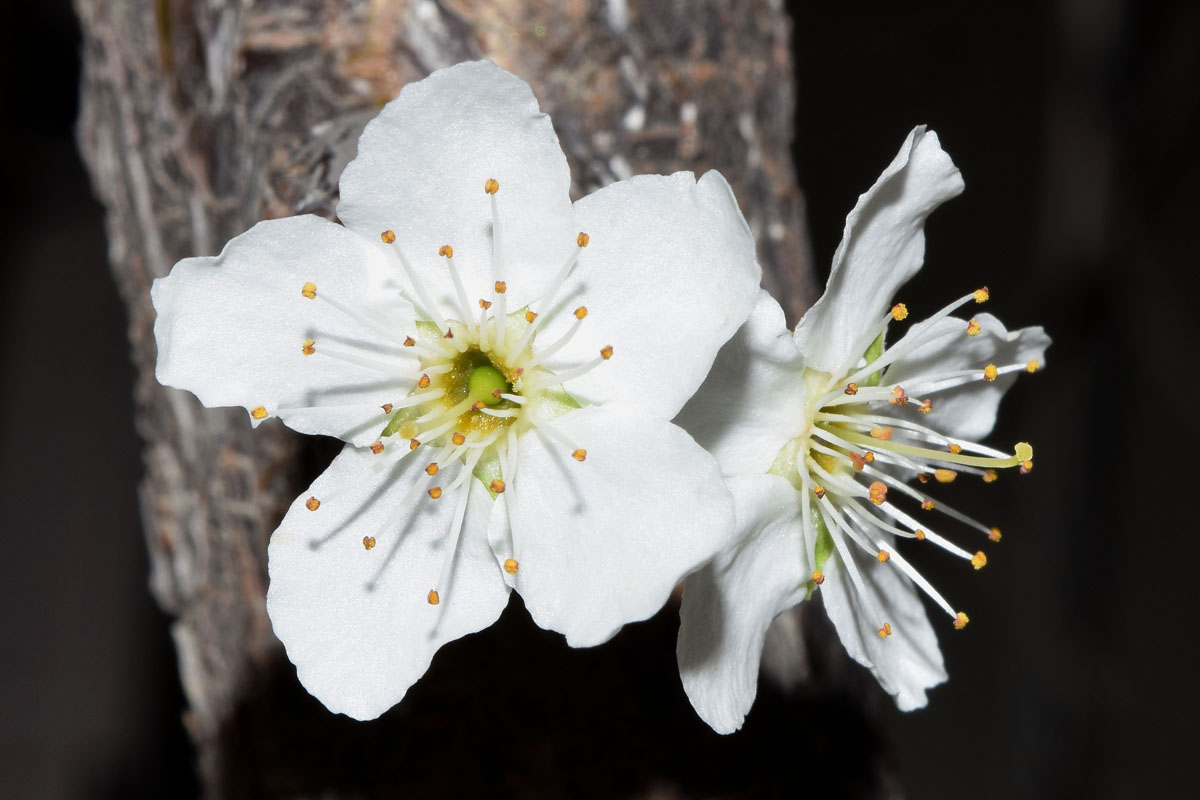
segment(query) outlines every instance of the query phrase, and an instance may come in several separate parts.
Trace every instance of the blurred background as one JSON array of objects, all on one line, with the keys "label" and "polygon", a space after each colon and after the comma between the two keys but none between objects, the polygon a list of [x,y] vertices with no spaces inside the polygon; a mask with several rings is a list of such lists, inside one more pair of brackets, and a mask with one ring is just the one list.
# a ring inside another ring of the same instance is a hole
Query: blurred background
[{"label": "blurred background", "polygon": [[[900,295],[917,319],[983,283],[992,289],[991,310],[1013,328],[1041,323],[1055,340],[1045,372],[1020,380],[1005,402],[993,440],[1000,446],[1026,438],[1037,448],[1035,473],[986,487],[953,485],[946,498],[1006,532],[979,574],[933,552],[915,562],[973,621],[968,630],[941,636],[950,679],[920,712],[899,714],[863,671],[836,658],[818,658],[810,682],[789,696],[765,685],[742,733],[718,738],[693,717],[674,672],[674,609],[625,630],[611,647],[575,652],[531,625],[516,597],[499,626],[445,648],[407,700],[366,733],[349,721],[306,781],[246,789],[246,796],[317,793],[325,771],[385,769],[416,796],[459,794],[538,796],[763,796],[819,790],[828,796],[1190,798],[1200,729],[1200,653],[1195,622],[1200,544],[1189,458],[1200,442],[1188,401],[1198,395],[1193,275],[1199,262],[1200,3],[1090,0],[966,4],[934,0],[922,4],[789,2],[797,90],[795,158],[818,279],[822,284],[846,215],[918,122],[930,124],[965,175],[967,191],[933,215],[924,270]],[[6,797],[192,797],[198,792],[168,620],[152,602],[136,490],[142,466],[134,427],[125,315],[107,266],[103,218],[75,149],[80,33],[67,1],[0,5],[0,179],[8,209],[0,233],[4,281],[0,299],[0,622],[0,776]],[[281,749],[296,733],[285,719],[247,723],[277,733]],[[289,672],[266,691],[302,693]],[[440,747],[411,730],[414,720],[439,734]]]}]

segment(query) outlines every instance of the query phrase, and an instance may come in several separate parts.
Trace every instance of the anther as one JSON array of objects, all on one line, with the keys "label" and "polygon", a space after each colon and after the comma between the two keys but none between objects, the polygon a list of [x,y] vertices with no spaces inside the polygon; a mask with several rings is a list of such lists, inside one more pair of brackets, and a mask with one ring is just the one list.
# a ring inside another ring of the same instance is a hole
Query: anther
[{"label": "anther", "polygon": [[415,451],[420,447],[420,443],[418,439],[412,438],[409,443],[410,451]]},{"label": "anther", "polygon": [[435,500],[439,499],[443,493],[441,488],[436,486],[429,489],[427,493],[428,493],[429,497]]},{"label": "anther", "polygon": [[582,320],[587,316],[588,312],[587,308],[585,306],[581,306],[574,310],[574,315],[578,320]]},{"label": "anther", "polygon": [[496,281],[494,284],[494,291],[498,294],[504,294],[506,291],[506,281]]},{"label": "anther", "polygon": [[885,638],[889,636],[892,632],[891,627],[889,623],[885,622],[882,627],[878,629],[878,634],[880,638]]},{"label": "anther", "polygon": [[375,547],[376,543],[375,537],[371,536],[364,536],[362,542],[365,549],[369,551]]},{"label": "anther", "polygon": [[370,445],[370,449],[373,454],[378,455],[384,451],[384,445],[380,440],[376,440],[375,442]]},{"label": "anther", "polygon": [[474,411],[479,411],[483,409],[485,405],[484,401],[477,401],[471,405],[471,409]]},{"label": "anther", "polygon": [[966,333],[970,336],[977,336],[981,331],[981,327],[975,319],[971,319],[968,324]]},{"label": "anther", "polygon": [[612,345],[607,345],[600,350],[600,354],[601,358],[605,360],[609,360],[612,356],[614,351]]},{"label": "anther", "polygon": [[992,469],[986,469],[983,474],[982,478],[985,483],[992,483],[998,480],[998,474],[996,470]]},{"label": "anther", "polygon": [[924,473],[919,473],[917,476],[918,481],[923,484],[928,483],[930,479],[928,474]]},{"label": "anther", "polygon": [[537,313],[529,310],[527,310],[524,315],[525,322],[532,324],[538,315]]},{"label": "anther", "polygon": [[984,369],[983,376],[986,381],[995,381],[998,375],[998,370],[995,364],[988,364]]},{"label": "anther", "polygon": [[490,488],[493,493],[499,494],[505,492],[506,485],[504,481],[499,479],[495,479],[491,481],[489,489]]},{"label": "anther", "polygon": [[395,235],[393,231],[389,229],[382,232],[381,235],[381,241],[386,244],[393,244],[395,241]]},{"label": "anther", "polygon": [[250,413],[253,418],[257,420],[261,420],[267,417],[268,413],[265,407],[260,405],[252,409]]},{"label": "anther", "polygon": [[1001,530],[997,527],[992,527],[988,535],[989,540],[993,542],[997,542],[1001,541],[1002,535]]},{"label": "anther", "polygon": [[896,303],[891,309],[891,316],[896,321],[901,321],[908,317],[908,309],[904,303]]},{"label": "anther", "polygon": [[904,406],[910,401],[905,390],[900,386],[898,385],[893,387],[892,392],[893,397],[889,399],[889,404]]},{"label": "anther", "polygon": [[876,425],[870,429],[869,434],[872,438],[878,439],[883,441],[887,441],[891,439],[894,431],[892,427],[888,426],[880,426]]},{"label": "anther", "polygon": [[590,236],[586,233],[580,232],[577,237],[577,246],[581,248],[588,246],[590,240]]},{"label": "anther", "polygon": [[393,408],[393,404],[389,403],[384,403],[386,404],[381,405],[381,408],[385,414],[389,414]]},{"label": "anther", "polygon": [[851,382],[845,387],[844,394],[852,396],[858,393],[859,389],[858,384]]},{"label": "anther", "polygon": [[882,549],[877,555],[877,559],[880,563],[884,563],[888,561],[890,557],[890,553]]},{"label": "anther", "polygon": [[977,551],[971,559],[971,563],[975,570],[981,570],[987,563],[987,556],[981,551]]},{"label": "anther", "polygon": [[930,500],[926,500],[921,503],[921,508],[926,511],[931,510],[935,507],[934,501]]},{"label": "anther", "polygon": [[444,334],[444,338],[449,339],[453,339],[454,337],[453,329],[450,327],[448,327],[446,333]]},{"label": "anther", "polygon": [[811,577],[813,582],[818,585],[824,584],[825,577],[822,571],[817,570],[813,572]]},{"label": "anther", "polygon": [[439,604],[440,600],[439,593],[435,590],[430,590],[427,595],[427,604],[435,606]]},{"label": "anther", "polygon": [[915,538],[919,541],[923,541],[926,539],[926,535],[923,530],[918,528],[918,529],[914,530],[914,534]]},{"label": "anther", "polygon": [[447,244],[440,247],[438,251],[438,255],[442,257],[449,258],[453,258],[453,247]]},{"label": "anther", "polygon": [[432,476],[437,474],[439,470],[439,465],[435,462],[431,462],[425,469],[426,474]]},{"label": "anther", "polygon": [[940,483],[951,483],[956,479],[957,473],[953,470],[942,468],[934,470],[934,478]]},{"label": "anther", "polygon": [[406,336],[406,337],[403,343],[404,347],[411,347],[415,346],[416,342],[414,338],[410,336]]},{"label": "anther", "polygon": [[867,459],[852,451],[848,455],[852,462],[855,470],[861,472],[865,467]]},{"label": "anther", "polygon": [[484,191],[490,195],[494,195],[498,192],[499,184],[494,178],[490,178],[485,182]]},{"label": "anther", "polygon": [[957,614],[953,624],[954,624],[955,629],[961,630],[966,626],[969,621],[969,617],[965,613],[960,611]]},{"label": "anther", "polygon": [[305,502],[305,507],[310,511],[315,511],[319,509],[321,502],[314,496],[310,496]]},{"label": "anther", "polygon": [[303,344],[301,350],[304,355],[311,355],[315,353],[315,340],[311,339],[307,339]]},{"label": "anther", "polygon": [[492,304],[490,301],[481,298],[478,302],[480,308],[485,310],[490,308]]},{"label": "anther", "polygon": [[301,291],[301,294],[308,299],[315,299],[316,295],[316,284],[310,281],[303,284]]},{"label": "anther", "polygon": [[882,481],[875,481],[868,487],[869,491],[869,498],[871,502],[877,505],[881,505],[885,502],[887,493],[887,487]]},{"label": "anther", "polygon": [[1037,372],[1040,368],[1040,362],[1036,359],[1034,359],[1029,361],[1026,365],[1026,371],[1031,374]]},{"label": "anther", "polygon": [[466,440],[465,436],[460,432],[455,432],[452,436],[452,443],[457,446],[460,446],[464,444]]},{"label": "anther", "polygon": [[826,489],[821,485],[815,485],[813,489],[815,496],[819,499],[823,499],[826,494]]},{"label": "anther", "polygon": [[503,564],[503,568],[507,574],[517,574],[519,570],[517,559],[507,558]]},{"label": "anther", "polygon": [[1022,461],[1019,467],[1019,473],[1023,475],[1028,473],[1032,471],[1033,467],[1033,462],[1030,458],[1030,460]]},{"label": "anther", "polygon": [[976,303],[979,304],[986,302],[990,297],[990,290],[985,286],[978,289],[973,292],[973,298]]},{"label": "anther", "polygon": [[584,449],[577,449],[572,452],[572,457],[576,460],[580,462],[584,462],[587,456],[587,451]]},{"label": "anther", "polygon": [[925,399],[921,404],[918,410],[922,413],[928,413],[932,411],[933,407],[932,400],[930,399]]},{"label": "anther", "polygon": [[961,453],[962,447],[955,443],[951,443],[948,447],[949,452],[953,454],[957,454]]},{"label": "anther", "polygon": [[431,382],[430,377],[426,374],[422,374],[418,381],[418,387],[422,389],[428,388]]}]

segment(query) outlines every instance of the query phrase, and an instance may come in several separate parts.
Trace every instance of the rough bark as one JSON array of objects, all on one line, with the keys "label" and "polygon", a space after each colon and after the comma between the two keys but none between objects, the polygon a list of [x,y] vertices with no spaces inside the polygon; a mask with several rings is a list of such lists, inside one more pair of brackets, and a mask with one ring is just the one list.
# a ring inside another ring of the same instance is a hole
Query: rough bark
[{"label": "rough bark", "polygon": [[[140,435],[145,438],[145,474],[141,497],[154,597],[176,619],[172,628],[203,785],[209,795],[345,795],[472,785],[467,777],[417,775],[394,759],[390,747],[424,753],[429,725],[442,735],[459,724],[460,713],[421,718],[430,702],[439,709],[453,681],[478,682],[478,675],[451,672],[385,723],[354,727],[320,709],[297,688],[265,616],[266,544],[284,509],[326,456],[320,443],[305,443],[276,424],[251,432],[242,410],[204,410],[191,395],[157,385],[149,286],[181,257],[211,254],[259,219],[301,213],[334,214],[337,179],[366,121],[406,83],[462,59],[489,58],[528,80],[555,123],[571,165],[576,195],[634,173],[719,169],[729,178],[758,240],[765,283],[795,316],[812,296],[801,202],[789,155],[793,117],[789,23],[779,0],[710,0],[694,3],[504,0],[268,0],[253,3],[236,0],[75,0],[85,33],[80,145],[106,210],[111,264],[128,309]],[[559,647],[536,632],[516,634],[534,650]],[[371,776],[361,766],[385,751],[390,769]],[[512,763],[537,770],[537,757],[517,755]],[[517,795],[556,784],[544,775]],[[671,642],[670,626],[653,634]]]}]

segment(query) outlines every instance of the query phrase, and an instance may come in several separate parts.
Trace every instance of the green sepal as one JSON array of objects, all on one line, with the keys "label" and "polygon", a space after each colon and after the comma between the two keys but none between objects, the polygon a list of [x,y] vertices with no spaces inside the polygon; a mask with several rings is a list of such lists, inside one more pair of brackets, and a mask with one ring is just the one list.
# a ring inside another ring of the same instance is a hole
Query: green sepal
[{"label": "green sepal", "polygon": [[388,437],[395,434],[399,429],[409,422],[415,420],[420,414],[420,409],[416,406],[411,406],[395,411],[380,435],[383,437]]},{"label": "green sepal", "polygon": [[[835,548],[832,538],[822,516],[817,511],[813,516],[813,525],[817,532],[817,537],[814,548],[814,556],[815,562],[814,571],[823,571],[824,567]],[[815,581],[809,580],[806,585],[806,600],[810,599],[817,587]]]},{"label": "green sepal", "polygon": [[[884,334],[881,332],[871,344],[864,354],[865,363],[869,364],[879,358],[884,353]],[[877,370],[870,375],[864,382],[870,386],[877,386],[881,380],[882,374],[882,370]]]},{"label": "green sepal", "polygon": [[493,480],[504,480],[498,455],[493,448],[489,447],[486,452],[477,463],[472,473],[483,485],[493,499],[498,494],[490,489]]}]

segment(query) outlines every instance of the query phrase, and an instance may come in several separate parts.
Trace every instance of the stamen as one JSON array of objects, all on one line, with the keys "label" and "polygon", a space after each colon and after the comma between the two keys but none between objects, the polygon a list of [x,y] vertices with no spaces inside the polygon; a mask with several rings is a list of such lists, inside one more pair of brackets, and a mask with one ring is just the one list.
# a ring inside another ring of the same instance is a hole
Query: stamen
[{"label": "stamen", "polygon": [[987,557],[982,551],[978,551],[971,557],[971,563],[975,570],[981,570],[987,563]]},{"label": "stamen", "polygon": [[320,508],[321,502],[314,496],[310,496],[305,502],[305,507],[310,511],[315,512]]},{"label": "stamen", "polygon": [[307,356],[315,353],[315,340],[311,339],[308,339],[304,341],[301,349],[302,353]]},{"label": "stamen", "polygon": [[459,306],[459,310],[463,323],[469,326],[472,320],[472,315],[470,311],[468,297],[453,260],[453,246],[446,244],[439,249],[439,255],[446,258],[448,270],[451,276]]},{"label": "stamen", "polygon": [[954,628],[960,630],[966,627],[969,621],[969,617],[963,612],[958,612],[954,621]]},{"label": "stamen", "polygon": [[967,331],[968,336],[977,336],[981,331],[981,327],[975,319],[971,319],[968,324]]},{"label": "stamen", "polygon": [[504,561],[503,568],[505,572],[513,575],[518,574],[519,569],[518,562],[512,558],[508,558]]},{"label": "stamen", "polygon": [[438,308],[431,300],[423,284],[418,277],[399,245],[395,244],[395,234],[389,230],[381,235],[382,240],[387,244],[392,245],[405,274],[416,293],[427,317],[436,324],[439,329],[445,329],[447,325]]},{"label": "stamen", "polygon": [[251,409],[250,413],[253,419],[258,420],[264,419],[269,415],[267,410],[264,406],[260,405]]}]

